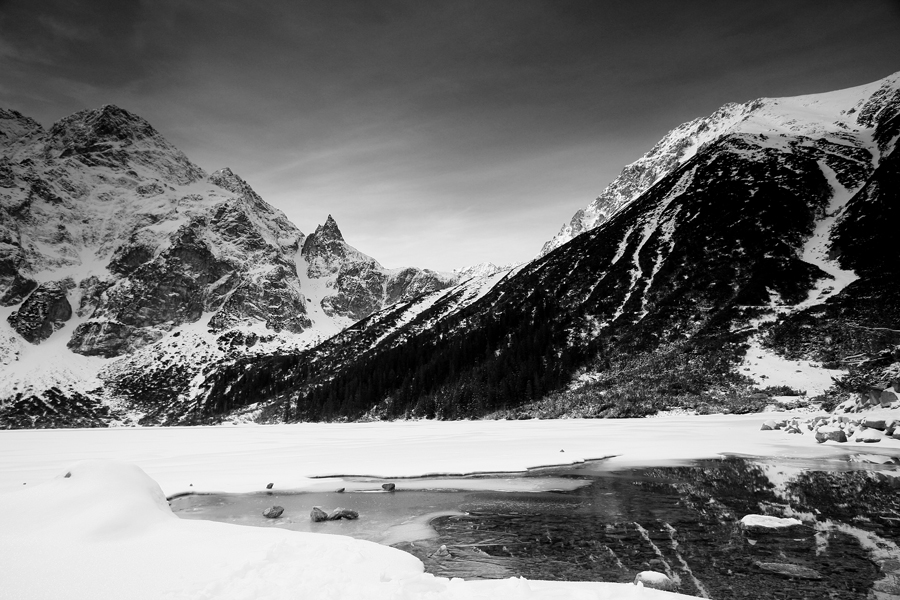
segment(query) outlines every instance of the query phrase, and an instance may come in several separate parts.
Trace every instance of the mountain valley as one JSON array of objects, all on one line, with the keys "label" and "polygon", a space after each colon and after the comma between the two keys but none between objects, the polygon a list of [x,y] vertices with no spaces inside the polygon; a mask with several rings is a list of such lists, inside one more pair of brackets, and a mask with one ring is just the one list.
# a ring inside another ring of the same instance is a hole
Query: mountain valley
[{"label": "mountain valley", "polygon": [[[759,410],[778,395],[832,403],[863,391],[874,381],[894,386],[900,308],[894,288],[900,261],[893,234],[900,193],[900,73],[874,83],[838,92],[733,104],[674,129],[545,244],[538,258],[520,267],[483,265],[449,274],[414,268],[388,269],[347,244],[332,216],[306,236],[227,168],[207,175],[141,119],[111,105],[64,119],[48,130],[14,111],[0,111],[0,313],[3,330],[0,334],[0,426],[20,427],[219,423],[224,420],[288,421],[426,417],[433,418],[568,416],[613,417],[640,416],[672,409],[703,412]],[[764,360],[795,361],[818,379],[801,390],[758,368]]]}]

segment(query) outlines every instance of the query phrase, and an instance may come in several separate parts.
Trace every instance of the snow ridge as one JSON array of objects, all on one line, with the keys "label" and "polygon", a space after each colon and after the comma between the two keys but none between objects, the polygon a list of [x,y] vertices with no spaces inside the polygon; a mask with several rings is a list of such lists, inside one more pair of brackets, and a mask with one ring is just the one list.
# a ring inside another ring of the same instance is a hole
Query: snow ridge
[{"label": "snow ridge", "polygon": [[[785,98],[764,98],[740,104],[726,104],[709,116],[694,119],[672,130],[646,154],[624,168],[621,174],[588,206],[576,212],[569,223],[564,225],[556,236],[544,244],[538,256],[543,256],[582,233],[596,228],[667,175],[692,158],[702,148],[728,135],[739,134],[763,135],[777,145],[784,134],[814,138],[831,138],[847,143],[847,139],[868,141],[865,146],[878,149],[887,147],[889,140],[874,143],[872,136],[880,115],[900,92],[900,72],[876,82],[839,91]],[[876,151],[874,160],[877,166],[878,155]]]}]

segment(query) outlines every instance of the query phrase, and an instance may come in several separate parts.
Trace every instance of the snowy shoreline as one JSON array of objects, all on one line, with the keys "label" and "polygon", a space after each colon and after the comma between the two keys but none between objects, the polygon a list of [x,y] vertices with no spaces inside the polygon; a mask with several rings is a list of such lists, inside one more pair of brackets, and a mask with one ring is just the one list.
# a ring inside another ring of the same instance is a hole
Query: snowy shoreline
[{"label": "snowy shoreline", "polygon": [[310,491],[334,486],[334,481],[321,478],[354,477],[393,478],[519,473],[535,468],[574,464],[589,460],[606,459],[611,468],[659,465],[734,454],[769,456],[837,457],[858,450],[900,452],[900,440],[887,440],[878,446],[853,444],[817,444],[812,437],[758,430],[766,419],[791,417],[791,412],[738,415],[673,415],[651,419],[486,421],[404,421],[338,424],[316,423],[206,427],[131,428],[0,431],[0,493],[47,481],[78,460],[107,459],[137,464],[160,485],[167,497],[188,492],[263,492],[269,482],[279,491]]},{"label": "snowy shoreline", "polygon": [[[652,419],[524,421],[434,421],[217,427],[1,431],[0,441],[0,591],[12,598],[154,598],[433,598],[688,598],[634,585],[607,583],[538,582],[515,579],[472,582],[424,574],[421,561],[397,549],[346,537],[178,519],[171,511],[165,498],[181,492],[262,492],[272,482],[276,491],[334,490],[335,479],[320,479],[342,473],[388,478],[520,472],[539,466],[572,464],[603,457],[610,469],[670,464],[731,454],[758,456],[839,459],[855,452],[873,452],[872,446],[815,442],[813,436],[759,430],[770,414],[693,416],[675,415]],[[876,451],[900,456],[900,440],[885,440]]]}]

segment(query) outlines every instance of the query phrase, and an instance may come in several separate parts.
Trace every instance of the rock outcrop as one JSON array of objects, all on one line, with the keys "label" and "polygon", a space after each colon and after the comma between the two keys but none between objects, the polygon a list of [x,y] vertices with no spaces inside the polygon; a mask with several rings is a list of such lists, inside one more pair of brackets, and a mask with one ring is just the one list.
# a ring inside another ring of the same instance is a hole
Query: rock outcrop
[{"label": "rock outcrop", "polygon": [[70,289],[74,288],[74,283],[70,279],[62,281],[49,282],[39,285],[25,300],[18,309],[9,316],[8,321],[15,331],[21,335],[27,341],[35,344],[45,340],[57,330],[61,328],[71,317],[73,312],[67,296]]}]

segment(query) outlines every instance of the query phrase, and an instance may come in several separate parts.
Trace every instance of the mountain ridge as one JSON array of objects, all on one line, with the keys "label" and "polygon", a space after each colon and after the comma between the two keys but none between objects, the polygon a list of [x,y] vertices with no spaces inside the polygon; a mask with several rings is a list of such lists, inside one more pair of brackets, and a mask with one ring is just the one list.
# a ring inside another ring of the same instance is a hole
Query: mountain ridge
[{"label": "mountain ridge", "polygon": [[[878,352],[899,342],[900,305],[892,287],[900,257],[880,219],[891,219],[897,204],[896,149],[900,132],[900,76],[895,75],[848,93],[798,98],[767,114],[763,103],[743,128],[710,141],[599,225],[516,270],[463,306],[441,313],[441,306],[452,293],[375,315],[328,343],[295,356],[271,355],[220,366],[208,378],[187,422],[243,412],[263,420],[422,417],[459,418],[485,415],[640,416],[669,408],[740,411],[761,409],[760,399],[790,386],[764,377],[758,357],[805,359],[809,369],[828,379],[846,355]],[[830,333],[819,337],[809,323]]]},{"label": "mountain ridge", "polygon": [[[857,118],[852,116],[860,110],[860,118],[865,110],[863,103],[872,99],[876,107],[880,90],[887,91],[896,87],[900,74],[896,73],[878,81],[837,91],[786,98],[763,98],[743,103],[727,103],[708,116],[692,119],[670,131],[649,151],[637,160],[625,167],[620,175],[593,201],[586,207],[577,211],[568,224],[564,224],[558,234],[544,244],[537,257],[542,256],[582,233],[600,225],[624,205],[648,189],[663,176],[688,160],[705,144],[710,143],[731,132],[742,132],[741,126],[767,110],[779,121],[777,106],[786,101],[793,105],[794,123],[783,122],[785,129],[798,133],[819,134],[821,128],[830,126],[836,131],[850,131]],[[816,105],[821,105],[822,101],[843,104],[835,110],[830,106],[825,109],[830,113],[828,123],[804,119],[806,110],[797,110],[798,106],[815,111]]]}]

